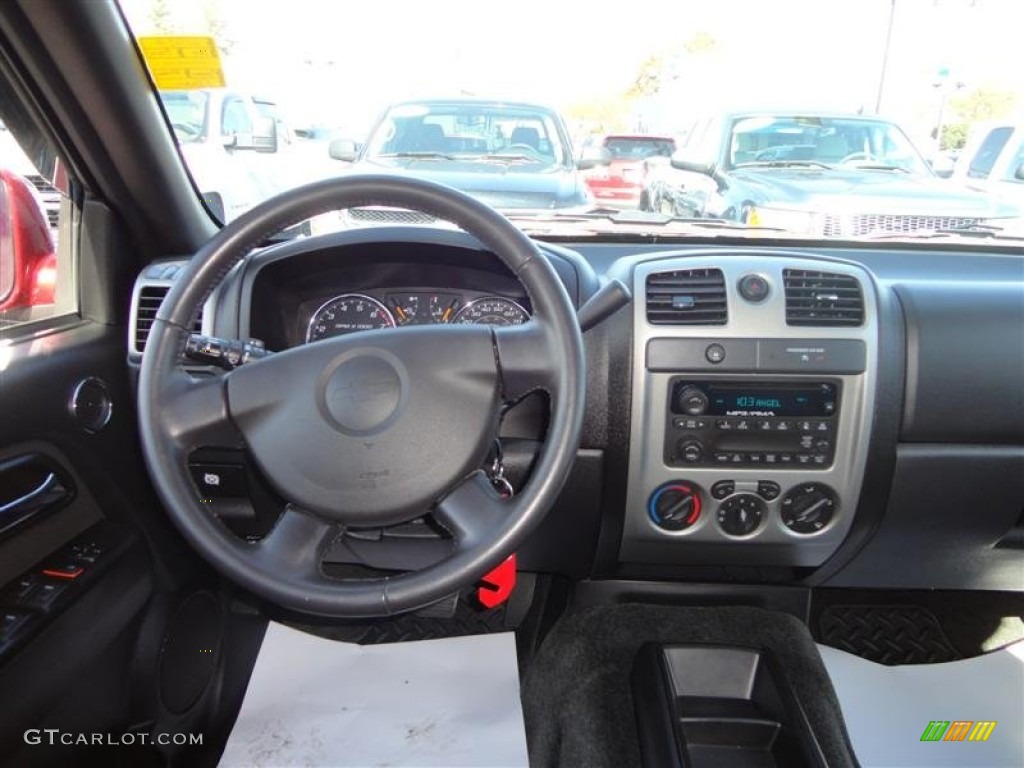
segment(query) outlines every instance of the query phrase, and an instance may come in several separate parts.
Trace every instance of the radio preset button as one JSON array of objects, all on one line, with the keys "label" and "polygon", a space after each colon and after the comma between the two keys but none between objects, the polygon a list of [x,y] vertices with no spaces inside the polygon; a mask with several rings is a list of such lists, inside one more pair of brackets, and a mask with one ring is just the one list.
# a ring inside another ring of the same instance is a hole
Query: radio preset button
[{"label": "radio preset button", "polygon": [[757,428],[762,431],[770,431],[772,428],[772,422],[766,419],[762,419],[757,421]]},{"label": "radio preset button", "polygon": [[735,428],[740,431],[750,430],[751,426],[751,422],[746,419],[740,419],[735,422]]},{"label": "radio preset button", "polygon": [[727,419],[718,419],[715,423],[716,428],[721,431],[728,431],[732,429],[733,425],[731,421]]},{"label": "radio preset button", "polygon": [[792,464],[794,461],[794,455],[789,453],[784,453],[779,455],[779,464]]},{"label": "radio preset button", "polygon": [[768,464],[777,464],[779,460],[779,456],[774,453],[767,453],[764,455],[765,463]]},{"label": "radio preset button", "polygon": [[754,464],[758,464],[763,463],[763,455],[759,453],[750,453],[747,458],[748,462]]},{"label": "radio preset button", "polygon": [[818,454],[813,457],[813,463],[817,465],[826,465],[827,456]]},{"label": "radio preset button", "polygon": [[812,458],[810,454],[798,454],[796,457],[797,463],[802,465],[806,465],[810,463]]},{"label": "radio preset button", "polygon": [[723,480],[715,483],[711,488],[710,492],[711,496],[717,500],[721,500],[731,495],[735,492],[735,482],[730,480]]},{"label": "radio preset button", "polygon": [[775,431],[793,431],[793,423],[787,420],[781,420],[774,423],[774,427]]},{"label": "radio preset button", "polygon": [[714,459],[716,463],[728,463],[731,459],[731,454],[726,452],[719,452],[714,454]]}]

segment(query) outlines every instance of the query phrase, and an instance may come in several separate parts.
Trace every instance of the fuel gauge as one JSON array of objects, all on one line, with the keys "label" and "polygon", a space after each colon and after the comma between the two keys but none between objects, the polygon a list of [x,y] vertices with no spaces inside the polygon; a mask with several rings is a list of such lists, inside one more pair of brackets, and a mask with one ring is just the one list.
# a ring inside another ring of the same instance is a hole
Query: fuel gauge
[{"label": "fuel gauge", "polygon": [[398,326],[421,324],[429,321],[425,319],[421,313],[421,296],[417,294],[389,294],[386,299]]},{"label": "fuel gauge", "polygon": [[458,312],[460,304],[460,300],[458,296],[446,294],[431,294],[429,300],[429,310],[432,323],[441,324],[450,323]]}]

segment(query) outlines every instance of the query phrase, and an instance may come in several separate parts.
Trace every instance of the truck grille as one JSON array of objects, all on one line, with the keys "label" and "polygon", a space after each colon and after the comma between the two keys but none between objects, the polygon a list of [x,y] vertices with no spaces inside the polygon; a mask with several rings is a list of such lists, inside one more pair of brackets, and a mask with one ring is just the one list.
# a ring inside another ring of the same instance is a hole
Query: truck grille
[{"label": "truck grille", "polygon": [[830,236],[856,237],[878,233],[892,233],[896,234],[945,229],[969,228],[983,222],[979,217],[878,214],[861,214],[849,216],[826,214],[823,218],[823,235]]},{"label": "truck grille", "polygon": [[436,221],[435,217],[422,212],[392,208],[353,208],[348,212],[352,221],[364,223],[405,224],[432,224]]}]

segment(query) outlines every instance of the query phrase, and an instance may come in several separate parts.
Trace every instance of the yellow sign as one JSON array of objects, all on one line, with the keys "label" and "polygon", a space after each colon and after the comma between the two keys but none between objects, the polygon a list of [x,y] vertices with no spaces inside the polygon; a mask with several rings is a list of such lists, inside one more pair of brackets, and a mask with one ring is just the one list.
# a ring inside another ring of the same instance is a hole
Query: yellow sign
[{"label": "yellow sign", "polygon": [[225,87],[225,80],[215,40],[208,36],[154,36],[138,38],[138,44],[158,90],[184,90]]}]

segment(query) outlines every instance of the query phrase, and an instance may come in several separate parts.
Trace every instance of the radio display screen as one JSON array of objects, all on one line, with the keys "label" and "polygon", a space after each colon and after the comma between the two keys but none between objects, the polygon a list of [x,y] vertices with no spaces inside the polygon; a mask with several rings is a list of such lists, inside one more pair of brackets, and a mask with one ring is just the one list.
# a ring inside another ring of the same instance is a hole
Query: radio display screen
[{"label": "radio display screen", "polygon": [[811,385],[770,385],[766,386],[731,384],[703,383],[701,387],[707,395],[708,401],[707,413],[712,415],[733,416],[790,417],[808,416],[827,417],[835,413],[837,405],[837,390],[835,385],[826,383]]}]

